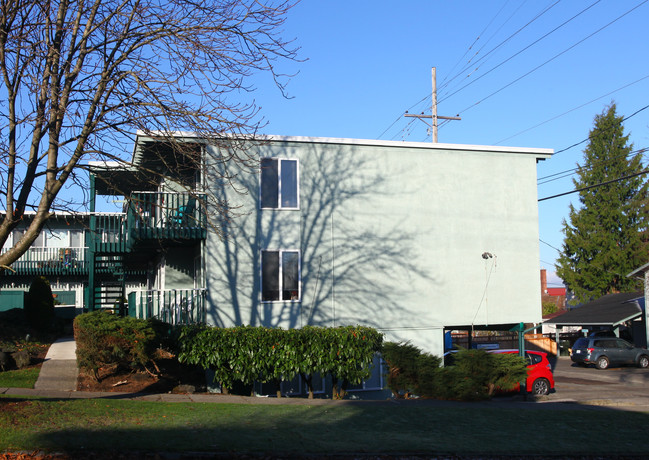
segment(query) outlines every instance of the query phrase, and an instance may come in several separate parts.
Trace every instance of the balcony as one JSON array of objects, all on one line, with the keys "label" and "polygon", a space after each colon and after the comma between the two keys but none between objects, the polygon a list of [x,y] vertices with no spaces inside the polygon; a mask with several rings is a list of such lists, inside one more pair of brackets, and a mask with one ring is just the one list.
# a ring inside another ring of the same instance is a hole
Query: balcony
[{"label": "balcony", "polygon": [[200,324],[205,322],[206,316],[205,300],[206,294],[206,289],[173,289],[169,290],[148,290],[134,291],[128,294],[128,302],[129,316],[144,319],[155,318],[172,325],[191,324]]},{"label": "balcony", "polygon": [[[64,275],[87,275],[88,271],[87,252],[89,248],[83,247],[49,248],[36,248],[32,247],[15,262],[11,266],[14,271],[19,275],[41,276]],[[11,274],[10,270],[4,273]]]},{"label": "balcony", "polygon": [[97,213],[93,215],[95,222],[91,232],[95,237],[92,244],[96,252],[109,253],[127,252],[137,246],[147,242],[156,244],[163,240],[186,241],[205,239],[207,231],[206,216],[204,209],[204,194],[175,193],[167,192],[134,192],[126,205],[124,213]]},{"label": "balcony", "polygon": [[204,196],[185,193],[155,192],[137,192],[132,195],[132,199],[128,206],[127,226],[129,231],[129,239],[134,240],[158,240],[162,239],[189,240],[204,239],[206,235],[206,216],[204,208]]}]

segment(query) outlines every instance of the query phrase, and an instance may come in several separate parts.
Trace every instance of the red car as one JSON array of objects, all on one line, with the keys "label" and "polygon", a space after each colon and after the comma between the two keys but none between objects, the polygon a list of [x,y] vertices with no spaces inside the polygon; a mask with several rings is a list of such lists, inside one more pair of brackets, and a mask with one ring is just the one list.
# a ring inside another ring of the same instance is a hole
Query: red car
[{"label": "red car", "polygon": [[[547,353],[538,351],[525,350],[525,358],[527,362],[528,376],[526,380],[526,391],[535,395],[547,395],[550,391],[554,389],[554,380],[550,363],[547,358]],[[520,350],[514,349],[503,349],[501,350],[494,350],[489,352],[496,353],[518,354]],[[513,391],[519,391],[518,385]]]}]

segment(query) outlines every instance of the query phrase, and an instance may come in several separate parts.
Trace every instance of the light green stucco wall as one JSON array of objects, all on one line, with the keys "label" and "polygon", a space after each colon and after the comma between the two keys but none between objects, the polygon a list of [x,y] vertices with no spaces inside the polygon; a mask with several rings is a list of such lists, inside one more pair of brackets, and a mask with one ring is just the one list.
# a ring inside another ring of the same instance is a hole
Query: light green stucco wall
[{"label": "light green stucco wall", "polygon": [[[443,326],[455,325],[536,322],[541,321],[536,176],[536,157],[546,157],[549,151],[482,151],[473,147],[461,149],[406,144],[372,145],[331,141],[293,142],[271,142],[258,147],[259,156],[299,159],[300,210],[258,210],[258,175],[241,173],[237,179],[249,193],[244,196],[224,187],[223,193],[239,211],[228,227],[225,241],[210,235],[206,245],[206,273],[209,302],[208,315],[212,323],[220,325],[246,324],[288,327],[357,324],[372,326],[384,331],[388,340],[411,340],[414,344],[439,355],[443,350]],[[302,260],[302,302],[260,303],[260,249],[300,249]],[[484,252],[494,255],[483,260]]]}]

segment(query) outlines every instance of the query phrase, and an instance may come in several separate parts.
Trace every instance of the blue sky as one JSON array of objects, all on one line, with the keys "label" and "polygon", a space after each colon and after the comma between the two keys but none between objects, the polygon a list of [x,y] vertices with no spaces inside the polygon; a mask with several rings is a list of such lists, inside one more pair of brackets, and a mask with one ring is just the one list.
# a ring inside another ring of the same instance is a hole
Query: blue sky
[{"label": "blue sky", "polygon": [[[649,105],[649,42],[646,24],[649,17],[648,0],[553,1],[430,1],[303,1],[290,12],[283,36],[294,39],[304,63],[281,63],[279,69],[287,73],[300,72],[290,79],[287,89],[290,99],[284,99],[263,74],[254,79],[258,90],[253,94],[268,124],[262,129],[265,134],[417,141],[431,141],[423,122],[402,117],[405,111],[430,113],[431,67],[437,67],[439,115],[461,116],[463,120],[450,122],[439,129],[439,142],[448,143],[550,148],[559,153],[538,165],[539,199],[572,190],[572,175],[560,174],[560,180],[541,179],[573,169],[581,160],[585,143],[563,150],[587,138],[595,116],[614,100],[621,115],[627,117]],[[577,203],[576,194],[539,203],[541,265],[551,273],[563,240],[562,221],[567,215],[570,202]],[[630,117],[624,124],[636,149],[649,147],[649,108]],[[551,286],[560,281],[550,275]]]}]

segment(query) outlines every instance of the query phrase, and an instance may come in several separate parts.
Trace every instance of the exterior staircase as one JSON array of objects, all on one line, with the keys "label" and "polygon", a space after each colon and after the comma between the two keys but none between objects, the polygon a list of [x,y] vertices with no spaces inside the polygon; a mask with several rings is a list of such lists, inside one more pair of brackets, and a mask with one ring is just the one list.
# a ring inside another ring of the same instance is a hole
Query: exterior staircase
[{"label": "exterior staircase", "polygon": [[91,294],[93,298],[92,302],[95,309],[110,309],[119,314],[124,315],[126,310],[124,306],[125,300],[125,280],[124,259],[127,253],[123,252],[114,254],[95,254],[95,264],[93,292]]}]

